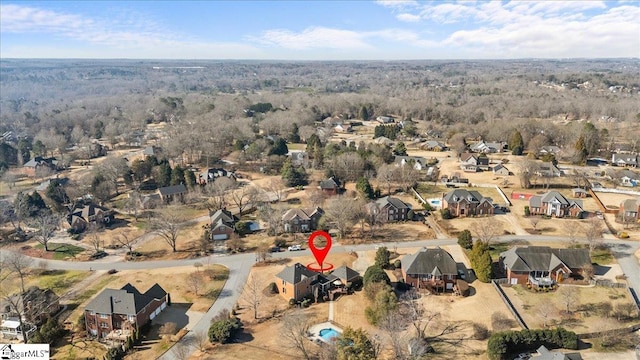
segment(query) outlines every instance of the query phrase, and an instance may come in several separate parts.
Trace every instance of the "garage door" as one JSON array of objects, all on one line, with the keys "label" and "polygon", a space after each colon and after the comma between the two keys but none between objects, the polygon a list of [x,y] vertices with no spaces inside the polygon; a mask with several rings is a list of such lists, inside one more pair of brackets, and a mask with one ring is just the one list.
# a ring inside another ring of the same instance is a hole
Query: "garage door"
[{"label": "garage door", "polygon": [[165,301],[164,304],[163,302],[160,308],[162,310],[164,310],[166,308],[167,304]]},{"label": "garage door", "polygon": [[228,239],[228,235],[226,234],[216,234],[214,235],[213,236],[213,240],[224,240]]},{"label": "garage door", "polygon": [[453,288],[453,283],[446,283],[446,289],[448,290],[452,290]]},{"label": "garage door", "polygon": [[153,313],[151,313],[150,318],[150,320],[153,320],[154,319],[156,315],[155,312]]}]

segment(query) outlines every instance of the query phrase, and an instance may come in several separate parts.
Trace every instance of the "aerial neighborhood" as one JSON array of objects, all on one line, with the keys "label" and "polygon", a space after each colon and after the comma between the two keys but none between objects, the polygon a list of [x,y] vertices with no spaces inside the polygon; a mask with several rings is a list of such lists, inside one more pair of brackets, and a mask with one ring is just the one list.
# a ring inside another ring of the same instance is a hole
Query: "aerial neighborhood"
[{"label": "aerial neighborhood", "polygon": [[[490,62],[343,63],[197,62],[155,63],[107,60],[75,67],[49,63],[24,67],[18,62],[3,66],[0,214],[0,340],[2,344],[49,343],[53,359],[430,359],[566,359],[633,358],[639,341],[640,250],[640,192],[637,63],[617,60],[606,63],[586,61],[542,62],[532,69],[518,61]],[[58,91],[35,81],[63,76],[70,79],[87,79]],[[114,88],[98,103],[88,94]]]}]

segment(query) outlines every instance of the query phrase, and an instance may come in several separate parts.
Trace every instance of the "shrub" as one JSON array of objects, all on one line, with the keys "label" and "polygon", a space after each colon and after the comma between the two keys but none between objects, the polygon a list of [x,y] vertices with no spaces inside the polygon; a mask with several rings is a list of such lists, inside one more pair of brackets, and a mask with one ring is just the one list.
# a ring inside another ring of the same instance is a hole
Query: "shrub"
[{"label": "shrub", "polygon": [[296,305],[296,300],[292,298],[289,300],[289,305],[292,306]]},{"label": "shrub", "polygon": [[271,294],[278,294],[279,290],[278,287],[275,282],[271,282],[269,285],[269,287]]},{"label": "shrub", "polygon": [[514,325],[514,321],[502,313],[500,312],[494,312],[491,317],[491,325],[493,330],[496,331],[502,331],[511,329]]},{"label": "shrub", "polygon": [[375,257],[375,266],[377,266],[383,269],[388,267],[389,265],[390,253],[386,247],[379,247],[377,251]]},{"label": "shrub", "polygon": [[531,215],[530,211],[530,207],[529,206],[525,206],[524,209],[524,214],[525,216],[529,216]]},{"label": "shrub", "polygon": [[230,317],[227,312],[223,312],[211,321],[212,322],[208,332],[209,339],[213,344],[214,342],[221,343],[227,343],[234,339],[237,333],[240,328],[240,324],[238,319],[234,317]]},{"label": "shrub", "polygon": [[477,323],[473,323],[473,338],[477,340],[486,340],[489,336],[489,332],[486,326],[482,324]]},{"label": "shrub", "polygon": [[443,209],[440,211],[441,213],[442,218],[446,220],[454,218],[449,209]]},{"label": "shrub", "polygon": [[396,269],[400,269],[401,267],[401,260],[398,259],[394,261],[394,264],[393,264]]},{"label": "shrub", "polygon": [[285,239],[279,238],[278,237],[274,239],[274,246],[283,248],[286,247],[287,244]]},{"label": "shrub", "polygon": [[430,204],[430,202],[429,204],[428,202],[423,204],[423,209],[427,211],[433,211],[434,209]]},{"label": "shrub", "polygon": [[365,286],[370,283],[379,282],[384,282],[389,285],[391,282],[388,276],[383,269],[379,266],[374,265],[369,267],[366,271],[363,277],[363,282]]},{"label": "shrub", "polygon": [[471,249],[473,246],[472,233],[468,230],[466,229],[464,230],[458,234],[458,243],[462,248],[467,249]]},{"label": "shrub", "polygon": [[619,238],[625,239],[629,238],[629,236],[627,232],[621,231],[623,232],[619,232],[618,235]]}]

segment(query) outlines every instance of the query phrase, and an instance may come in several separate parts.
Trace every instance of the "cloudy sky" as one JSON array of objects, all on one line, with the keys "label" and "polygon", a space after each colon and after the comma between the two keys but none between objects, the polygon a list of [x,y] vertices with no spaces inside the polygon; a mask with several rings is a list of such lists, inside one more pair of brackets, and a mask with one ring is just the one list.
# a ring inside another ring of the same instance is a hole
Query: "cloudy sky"
[{"label": "cloudy sky", "polygon": [[640,1],[371,1],[105,1],[39,1],[0,1],[0,58],[109,58],[174,59],[276,59],[299,60],[404,59],[597,58],[640,57]]}]

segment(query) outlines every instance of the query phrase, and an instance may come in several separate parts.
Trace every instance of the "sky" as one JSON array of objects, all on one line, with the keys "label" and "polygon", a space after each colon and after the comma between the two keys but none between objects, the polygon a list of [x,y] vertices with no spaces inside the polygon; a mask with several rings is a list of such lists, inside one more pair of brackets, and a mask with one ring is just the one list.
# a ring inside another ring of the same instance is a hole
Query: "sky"
[{"label": "sky", "polygon": [[523,1],[264,1],[0,1],[0,58],[118,58],[141,59],[254,59],[277,60],[374,60],[563,58],[640,58],[640,1]]}]

